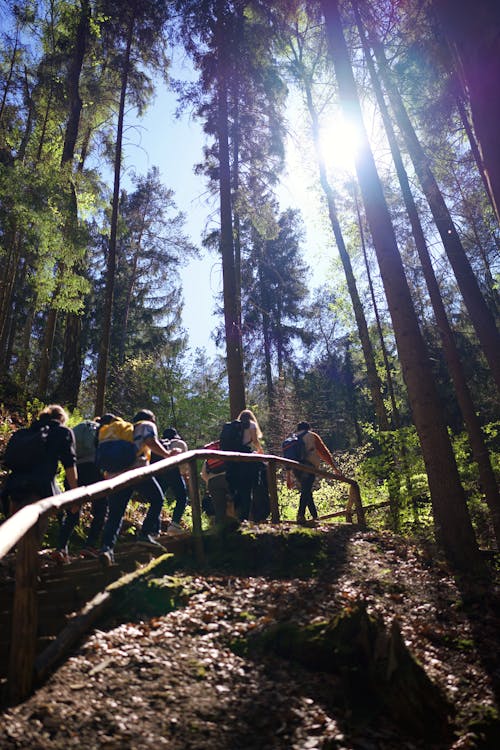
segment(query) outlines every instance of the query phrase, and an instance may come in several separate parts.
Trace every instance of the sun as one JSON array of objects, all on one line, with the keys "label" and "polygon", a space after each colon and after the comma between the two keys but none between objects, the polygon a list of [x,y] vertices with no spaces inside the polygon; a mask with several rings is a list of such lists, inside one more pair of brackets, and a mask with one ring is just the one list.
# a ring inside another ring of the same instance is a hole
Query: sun
[{"label": "sun", "polygon": [[351,173],[355,170],[355,159],[360,147],[360,138],[356,126],[352,123],[347,121],[342,114],[338,114],[327,119],[320,127],[319,142],[320,153],[328,170],[341,171]]}]

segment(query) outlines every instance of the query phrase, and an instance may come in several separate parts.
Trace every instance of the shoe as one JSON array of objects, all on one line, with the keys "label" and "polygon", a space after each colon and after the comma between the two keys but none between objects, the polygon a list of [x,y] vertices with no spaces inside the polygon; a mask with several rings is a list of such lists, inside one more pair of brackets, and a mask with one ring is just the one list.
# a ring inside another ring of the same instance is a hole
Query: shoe
[{"label": "shoe", "polygon": [[98,558],[100,563],[101,563],[102,567],[106,568],[111,566],[115,563],[114,556],[114,552],[110,549],[106,549],[108,550],[103,550],[99,552]]},{"label": "shoe", "polygon": [[59,550],[55,549],[50,554],[50,559],[60,565],[66,564],[70,562],[69,554],[64,550]]},{"label": "shoe", "polygon": [[80,557],[82,558],[93,559],[97,559],[99,556],[99,550],[91,546],[86,546],[81,549],[80,553]]},{"label": "shoe", "polygon": [[297,524],[304,525],[306,522],[305,516],[301,514],[298,514],[297,517],[296,522],[297,520]]},{"label": "shoe", "polygon": [[149,547],[157,550],[164,549],[164,547],[150,535],[142,534],[138,534],[135,539],[136,543],[140,545],[145,547]]},{"label": "shoe", "polygon": [[172,535],[184,534],[187,532],[180,525],[174,522],[171,522],[167,528],[166,533]]}]

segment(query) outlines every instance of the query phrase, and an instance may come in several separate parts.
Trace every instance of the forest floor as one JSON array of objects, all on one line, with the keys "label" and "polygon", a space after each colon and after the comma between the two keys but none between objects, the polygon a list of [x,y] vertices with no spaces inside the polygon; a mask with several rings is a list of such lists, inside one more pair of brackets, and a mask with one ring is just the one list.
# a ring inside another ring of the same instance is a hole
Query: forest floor
[{"label": "forest floor", "polygon": [[[499,696],[500,692],[498,586],[485,594],[464,597],[445,564],[431,551],[390,533],[359,530],[355,527],[325,525],[312,532],[285,525],[272,529],[265,525],[217,542],[209,566],[202,569],[184,562],[182,570],[171,570],[186,596],[169,612],[117,614],[88,635],[71,657],[24,703],[0,713],[0,745],[1,749],[57,750],[75,748],[115,750],[155,748],[174,750],[280,750],[393,750],[441,748],[460,750],[500,748]],[[281,622],[295,623],[301,629],[352,611],[361,601],[372,616],[381,616],[386,626],[396,620],[406,645],[444,697],[449,708],[449,735],[440,734],[430,711],[426,728],[414,732],[384,708],[373,691],[360,700],[327,664],[308,668],[304,660],[243,646]]]}]

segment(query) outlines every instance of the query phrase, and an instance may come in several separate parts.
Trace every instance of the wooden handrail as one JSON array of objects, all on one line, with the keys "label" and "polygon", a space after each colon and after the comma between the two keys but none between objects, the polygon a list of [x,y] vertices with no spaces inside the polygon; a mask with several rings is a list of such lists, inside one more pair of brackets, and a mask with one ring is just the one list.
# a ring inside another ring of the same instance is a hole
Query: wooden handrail
[{"label": "wooden handrail", "polygon": [[124,487],[138,484],[146,478],[160,474],[180,464],[188,464],[192,494],[192,528],[195,553],[201,563],[204,559],[201,523],[201,508],[197,462],[212,457],[221,457],[226,461],[266,463],[272,521],[278,524],[280,519],[276,475],[277,465],[350,484],[349,499],[344,513],[349,520],[354,507],[359,523],[364,526],[364,513],[357,483],[346,477],[321,470],[269,454],[254,454],[198,449],[179,454],[143,467],[130,470],[111,478],[37,501],[20,509],[0,526],[0,560],[17,544],[16,569],[16,584],[13,609],[13,621],[7,689],[9,702],[16,703],[28,696],[32,688],[34,676],[34,662],[37,622],[37,575],[39,539],[37,525],[50,512],[78,503],[82,503],[109,495]]},{"label": "wooden handrail", "polygon": [[[250,462],[263,462],[282,465],[285,469],[294,469],[348,484],[353,487],[357,487],[357,483],[347,477],[318,469],[270,454],[226,452],[202,449],[195,449],[161,460],[148,465],[127,471],[112,478],[108,478],[101,481],[40,500],[23,507],[0,526],[0,560],[4,557],[17,543],[29,529],[33,528],[44,515],[54,510],[58,510],[78,502],[86,502],[107,496],[124,487],[137,484],[146,478],[166,471],[177,465],[214,457],[222,457],[227,461]],[[199,530],[193,528],[193,534]],[[358,515],[358,522],[363,522]],[[280,518],[273,519],[276,523]]]}]

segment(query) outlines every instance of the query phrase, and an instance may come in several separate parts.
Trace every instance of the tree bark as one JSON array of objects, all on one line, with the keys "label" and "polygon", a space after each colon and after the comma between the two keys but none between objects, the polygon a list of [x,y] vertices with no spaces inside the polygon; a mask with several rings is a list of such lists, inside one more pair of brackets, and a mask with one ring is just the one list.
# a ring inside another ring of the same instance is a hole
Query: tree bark
[{"label": "tree bark", "polygon": [[417,251],[425,278],[445,357],[468,433],[474,459],[478,467],[481,485],[490,511],[497,543],[500,548],[500,494],[483,435],[480,421],[475,408],[471,394],[466,381],[452,329],[449,323],[429,254],[425,237],[390,117],[369,49],[356,2],[352,2],[360,35],[373,86],[382,116],[406,208],[410,221]]},{"label": "tree bark", "polygon": [[493,317],[487,306],[469,262],[454,224],[436,180],[410,120],[399,92],[393,83],[383,49],[379,41],[370,32],[370,43],[375,53],[379,68],[379,72],[389,97],[394,112],[423,191],[426,197],[445,250],[456,277],[466,307],[497,386],[500,393],[500,337]]},{"label": "tree bark", "polygon": [[226,68],[227,56],[226,52],[227,44],[225,38],[223,2],[217,2],[217,48],[218,52],[217,93],[217,129],[219,152],[219,179],[221,228],[220,233],[220,246],[222,258],[224,312],[227,368],[231,417],[235,418],[245,406],[245,393],[241,328],[238,322],[238,292],[236,284],[236,274],[233,235],[231,192],[231,174],[229,154],[227,75]]},{"label": "tree bark", "polygon": [[327,37],[339,88],[340,101],[346,117],[358,129],[361,144],[356,160],[356,169],[390,312],[403,373],[428,475],[437,538],[452,566],[465,575],[487,574],[477,546],[465,499],[425,346],[414,310],[394,231],[364,124],[348,51],[342,28],[337,0],[322,0],[321,4],[326,23]]},{"label": "tree bark", "polygon": [[498,123],[500,119],[500,100],[498,96],[498,82],[500,78],[500,6],[496,0],[462,0],[458,3],[453,0],[434,0],[434,6],[441,21],[443,31],[456,55],[457,71],[469,99],[473,123],[497,218],[500,224],[500,140],[498,136]]},{"label": "tree bark", "polygon": [[105,297],[101,331],[101,339],[98,358],[95,409],[95,414],[100,415],[104,413],[107,372],[110,348],[116,265],[116,251],[120,190],[123,133],[126,97],[130,64],[130,56],[136,18],[136,8],[134,4],[131,11],[127,32],[126,48],[121,75],[121,81],[114,165],[114,182],[110,234],[106,264],[105,289]]},{"label": "tree bark", "polygon": [[368,383],[373,406],[376,416],[379,429],[388,431],[389,425],[385,404],[383,399],[381,382],[377,371],[373,349],[364,312],[348,252],[344,240],[338,217],[334,192],[328,179],[325,163],[320,151],[320,132],[318,115],[313,100],[311,86],[303,70],[301,61],[296,54],[297,69],[301,70],[301,82],[303,86],[306,99],[306,103],[310,118],[312,135],[315,148],[321,186],[327,203],[329,218],[343,267],[347,285],[352,304],[365,363]]}]

